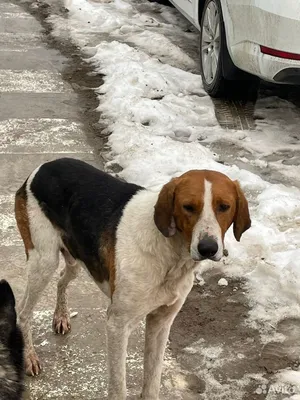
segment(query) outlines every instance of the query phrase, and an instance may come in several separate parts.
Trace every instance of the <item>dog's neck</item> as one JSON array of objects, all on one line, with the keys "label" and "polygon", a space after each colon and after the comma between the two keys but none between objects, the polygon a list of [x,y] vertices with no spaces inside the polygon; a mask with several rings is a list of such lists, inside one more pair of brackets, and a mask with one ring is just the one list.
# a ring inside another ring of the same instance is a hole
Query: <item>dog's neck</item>
[{"label": "dog's neck", "polygon": [[191,259],[189,251],[181,232],[177,231],[175,235],[169,238],[164,237],[155,225],[154,218],[154,207],[157,201],[158,193],[148,191],[144,191],[137,194],[132,200],[127,210],[125,210],[124,218],[126,218],[127,232],[135,237],[139,247],[143,253],[147,253],[152,257],[157,259],[157,263],[163,270],[161,272],[164,277],[168,275],[171,279],[171,276],[181,274],[185,271],[195,267],[196,263]]}]

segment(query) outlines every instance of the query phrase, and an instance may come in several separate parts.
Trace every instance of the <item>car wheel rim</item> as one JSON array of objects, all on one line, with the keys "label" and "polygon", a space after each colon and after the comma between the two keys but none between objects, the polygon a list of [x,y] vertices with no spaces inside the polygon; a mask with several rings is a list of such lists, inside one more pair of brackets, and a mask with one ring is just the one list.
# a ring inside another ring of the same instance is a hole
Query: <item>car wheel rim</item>
[{"label": "car wheel rim", "polygon": [[212,0],[207,6],[204,16],[203,21],[202,33],[201,42],[201,48],[202,66],[204,78],[207,83],[210,84],[214,81],[217,72],[220,50],[220,15],[216,3]]}]

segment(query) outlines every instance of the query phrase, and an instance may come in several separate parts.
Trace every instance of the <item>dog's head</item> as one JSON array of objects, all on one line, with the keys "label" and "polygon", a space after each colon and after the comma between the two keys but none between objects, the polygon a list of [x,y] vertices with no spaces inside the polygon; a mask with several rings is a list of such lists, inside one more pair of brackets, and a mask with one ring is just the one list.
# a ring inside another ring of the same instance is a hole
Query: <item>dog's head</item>
[{"label": "dog's head", "polygon": [[16,328],[16,319],[15,302],[15,298],[12,290],[9,284],[6,280],[1,280],[0,283],[0,341],[4,340],[9,337],[10,333]]},{"label": "dog's head", "polygon": [[243,233],[252,225],[249,214],[248,203],[237,181],[233,181],[223,174],[215,171],[203,170],[193,170],[173,179],[162,188],[155,206],[154,220],[157,227],[164,236],[171,237],[178,231],[183,235],[193,260],[197,261],[208,259],[219,261],[223,254],[225,233],[232,224],[236,240],[239,241]]}]

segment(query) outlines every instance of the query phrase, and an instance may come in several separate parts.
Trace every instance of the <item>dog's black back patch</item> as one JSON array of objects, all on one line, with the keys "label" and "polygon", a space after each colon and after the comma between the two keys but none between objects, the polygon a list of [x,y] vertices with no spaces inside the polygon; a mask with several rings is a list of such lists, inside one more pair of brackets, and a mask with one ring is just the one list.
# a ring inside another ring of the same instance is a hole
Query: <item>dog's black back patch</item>
[{"label": "dog's black back patch", "polygon": [[0,400],[21,400],[24,387],[24,345],[23,336],[20,329],[17,325],[16,321],[15,300],[13,292],[8,282],[2,279],[0,282]]},{"label": "dog's black back patch", "polygon": [[30,188],[45,214],[56,228],[61,232],[64,243],[73,257],[82,260],[96,281],[109,280],[109,269],[105,262],[105,257],[101,252],[101,239],[106,242],[108,234],[115,238],[117,226],[122,216],[123,210],[130,199],[142,188],[136,185],[124,182],[79,160],[67,158],[63,158],[42,165],[33,179]]}]

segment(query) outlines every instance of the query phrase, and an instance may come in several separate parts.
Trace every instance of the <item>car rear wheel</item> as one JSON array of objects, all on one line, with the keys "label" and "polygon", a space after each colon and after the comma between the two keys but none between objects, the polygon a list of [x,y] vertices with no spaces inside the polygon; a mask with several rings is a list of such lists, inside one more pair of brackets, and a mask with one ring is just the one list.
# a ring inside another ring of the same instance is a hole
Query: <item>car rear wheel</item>
[{"label": "car rear wheel", "polygon": [[219,2],[215,0],[206,0],[203,11],[201,24],[200,39],[200,64],[203,86],[207,93],[213,97],[219,97],[224,95],[225,87],[225,80],[222,71],[222,61],[221,52],[224,40],[222,40],[222,16]]},{"label": "car rear wheel", "polygon": [[250,88],[257,92],[257,83],[259,80],[244,72],[235,67],[228,52],[224,25],[221,6],[219,0],[206,0],[204,6],[202,15],[200,37],[200,70],[204,88],[211,97],[239,97],[240,94],[246,95]]}]

